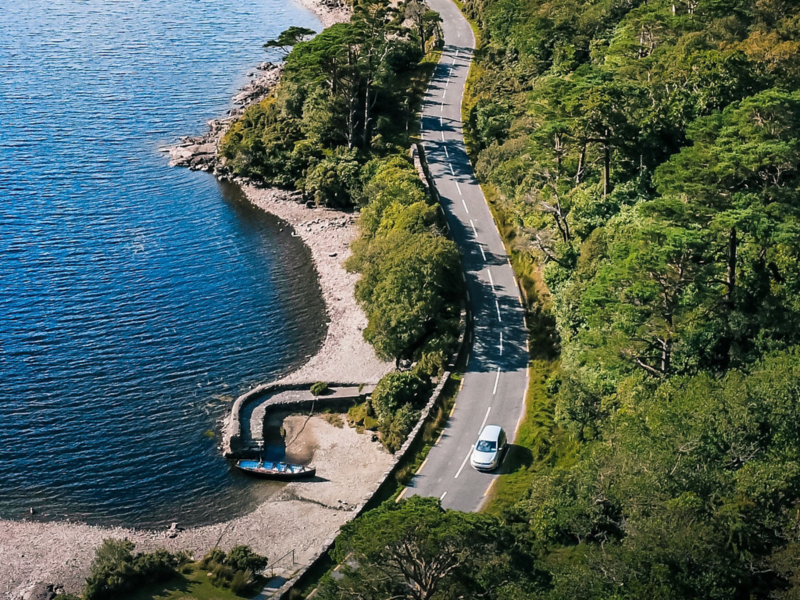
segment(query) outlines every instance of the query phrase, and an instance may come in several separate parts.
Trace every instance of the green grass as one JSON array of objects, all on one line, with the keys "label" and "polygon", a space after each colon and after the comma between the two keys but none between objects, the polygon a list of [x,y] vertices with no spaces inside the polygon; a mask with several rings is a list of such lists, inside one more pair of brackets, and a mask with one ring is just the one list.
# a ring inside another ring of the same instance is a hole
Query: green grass
[{"label": "green grass", "polygon": [[124,600],[237,600],[250,597],[253,593],[246,596],[240,596],[227,589],[215,587],[209,580],[205,569],[201,569],[198,564],[190,564],[187,573],[182,573],[165,583],[150,584],[124,597]]},{"label": "green grass", "polygon": [[567,433],[561,430],[555,423],[553,398],[547,393],[547,380],[559,367],[557,360],[533,360],[529,365],[530,384],[526,394],[526,413],[517,433],[517,438],[503,465],[504,474],[497,479],[484,506],[484,511],[490,514],[499,515],[524,497],[534,478],[554,467],[567,464],[574,459],[577,446]]}]

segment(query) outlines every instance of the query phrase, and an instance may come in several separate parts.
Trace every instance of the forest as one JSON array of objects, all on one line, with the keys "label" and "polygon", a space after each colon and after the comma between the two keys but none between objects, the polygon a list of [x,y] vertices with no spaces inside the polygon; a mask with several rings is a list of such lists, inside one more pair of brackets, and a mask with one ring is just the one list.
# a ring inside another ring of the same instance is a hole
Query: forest
[{"label": "forest", "polygon": [[378,509],[346,527],[337,545],[337,558],[355,565],[321,587],[322,598],[372,598],[691,599],[800,598],[800,288],[800,85],[800,5],[786,0],[467,0],[462,7],[481,37],[464,109],[473,163],[517,263],[529,265],[533,365],[547,364],[537,403],[546,404],[530,457],[513,467],[524,473],[524,490],[477,516],[443,511],[435,500],[414,498]]}]

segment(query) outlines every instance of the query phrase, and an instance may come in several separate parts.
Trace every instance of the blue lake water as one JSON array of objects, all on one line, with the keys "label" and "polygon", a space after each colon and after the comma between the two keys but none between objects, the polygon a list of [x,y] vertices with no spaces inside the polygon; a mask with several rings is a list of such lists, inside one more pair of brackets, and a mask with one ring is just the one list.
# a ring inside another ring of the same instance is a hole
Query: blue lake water
[{"label": "blue lake water", "polygon": [[14,0],[0,9],[0,518],[22,518],[32,506],[41,518],[156,527],[175,520],[187,525],[215,522],[248,511],[272,489],[234,474],[220,456],[212,434],[234,395],[292,369],[318,348],[324,335],[324,307],[308,251],[282,223],[245,203],[237,187],[220,185],[211,175],[170,168],[158,148],[184,135],[205,132],[205,121],[225,113],[231,96],[258,62],[267,59],[260,44],[292,24],[319,29],[319,22],[306,10],[286,0]]}]

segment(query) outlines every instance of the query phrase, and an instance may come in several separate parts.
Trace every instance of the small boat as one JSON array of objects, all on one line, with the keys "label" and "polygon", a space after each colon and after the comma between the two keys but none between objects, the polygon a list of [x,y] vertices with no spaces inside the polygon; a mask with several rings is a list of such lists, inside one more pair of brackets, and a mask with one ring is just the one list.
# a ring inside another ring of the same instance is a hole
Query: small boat
[{"label": "small boat", "polygon": [[252,475],[260,477],[284,480],[313,477],[316,472],[315,467],[310,465],[306,466],[302,465],[291,464],[283,462],[267,462],[260,460],[247,459],[237,460],[236,466],[241,470]]}]

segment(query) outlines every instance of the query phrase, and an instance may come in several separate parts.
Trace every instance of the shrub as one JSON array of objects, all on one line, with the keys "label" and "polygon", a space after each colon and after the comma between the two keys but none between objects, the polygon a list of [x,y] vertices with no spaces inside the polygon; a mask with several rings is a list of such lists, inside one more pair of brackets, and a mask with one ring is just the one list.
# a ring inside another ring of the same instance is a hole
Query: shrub
[{"label": "shrub", "polygon": [[375,415],[380,422],[388,419],[402,406],[413,403],[426,386],[424,381],[412,372],[394,372],[386,375],[379,381],[372,395],[371,404]]},{"label": "shrub", "polygon": [[337,413],[332,413],[328,412],[320,415],[320,417],[333,426],[339,428],[343,428],[344,422],[341,415]]},{"label": "shrub", "polygon": [[354,405],[348,410],[347,419],[348,424],[352,427],[356,427],[363,426],[366,418],[369,416],[371,409],[369,402],[366,402]]},{"label": "shrub", "polygon": [[176,566],[185,558],[185,554],[174,555],[164,550],[148,553],[133,554],[134,544],[127,540],[106,539],[97,550],[84,590],[84,600],[101,600],[105,598],[116,598],[122,594],[133,590],[143,583],[153,581],[166,581],[176,574]]},{"label": "shrub", "polygon": [[253,583],[253,573],[249,570],[240,570],[235,572],[229,586],[232,592],[238,595],[245,593]]},{"label": "shrub", "polygon": [[229,566],[224,564],[217,564],[213,566],[210,578],[212,584],[218,587],[227,587],[235,574],[235,570]]},{"label": "shrub", "polygon": [[406,404],[389,417],[380,421],[379,430],[382,436],[382,442],[389,451],[394,453],[400,449],[408,436],[419,416],[419,411],[413,409],[411,405]]},{"label": "shrub", "polygon": [[351,198],[359,182],[359,164],[356,159],[356,151],[338,147],[334,152],[309,169],[305,182],[305,192],[313,193],[317,204],[335,207],[345,207],[352,204]]},{"label": "shrub", "polygon": [[209,550],[200,562],[201,568],[206,569],[212,568],[215,564],[222,564],[224,561],[226,556],[225,552],[217,548],[213,548]]},{"label": "shrub", "polygon": [[225,559],[224,563],[236,570],[249,570],[253,572],[258,572],[264,569],[267,565],[268,561],[267,557],[258,554],[252,551],[250,547],[245,545],[241,545],[232,548]]},{"label": "shrub", "polygon": [[325,382],[316,382],[311,386],[310,390],[313,395],[317,396],[325,394],[328,390],[328,384]]}]

